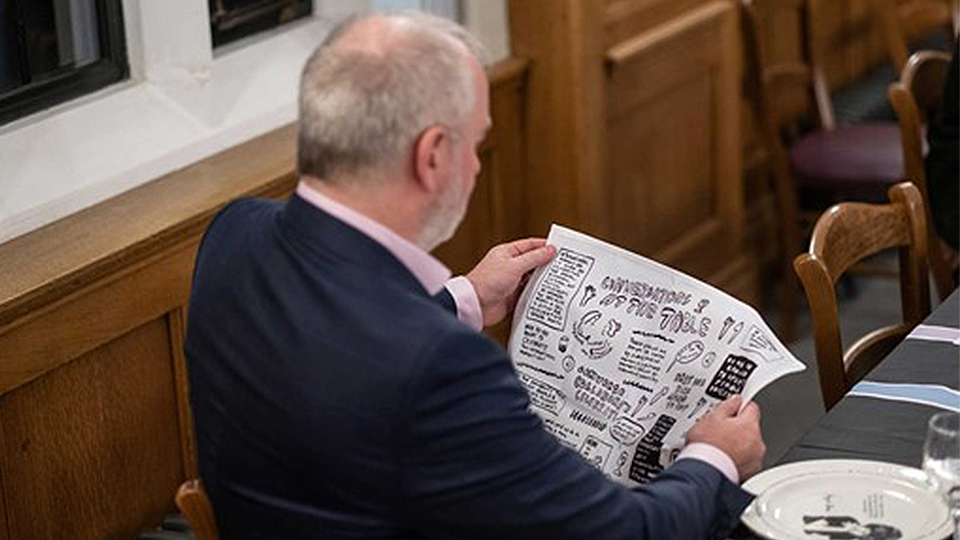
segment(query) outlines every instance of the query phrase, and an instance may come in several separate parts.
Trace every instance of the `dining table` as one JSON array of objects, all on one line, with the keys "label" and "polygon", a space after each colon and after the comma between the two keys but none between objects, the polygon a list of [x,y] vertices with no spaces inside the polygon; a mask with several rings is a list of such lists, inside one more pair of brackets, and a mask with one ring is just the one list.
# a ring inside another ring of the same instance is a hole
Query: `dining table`
[{"label": "dining table", "polygon": [[[898,345],[802,436],[778,461],[774,466],[804,461],[827,459],[853,459],[878,461],[916,468],[920,468],[929,418],[941,410],[960,411],[960,291],[956,290],[938,306]],[[742,524],[731,538],[738,540],[757,540],[761,539]]]}]

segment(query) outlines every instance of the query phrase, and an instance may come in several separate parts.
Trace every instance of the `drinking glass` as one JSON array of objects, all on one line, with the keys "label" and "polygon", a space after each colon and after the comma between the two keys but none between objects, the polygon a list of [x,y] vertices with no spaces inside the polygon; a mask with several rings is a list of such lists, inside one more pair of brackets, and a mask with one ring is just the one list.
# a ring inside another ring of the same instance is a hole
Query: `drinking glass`
[{"label": "drinking glass", "polygon": [[933,486],[941,495],[950,509],[954,525],[953,540],[960,540],[960,490],[960,413],[950,412],[940,412],[930,417],[923,453],[923,468]]}]

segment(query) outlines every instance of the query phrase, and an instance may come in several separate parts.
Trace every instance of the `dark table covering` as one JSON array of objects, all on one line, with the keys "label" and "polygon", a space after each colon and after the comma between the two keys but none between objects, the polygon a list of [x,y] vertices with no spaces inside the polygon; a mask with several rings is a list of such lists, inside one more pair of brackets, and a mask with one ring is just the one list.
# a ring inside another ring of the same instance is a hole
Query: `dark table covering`
[{"label": "dark table covering", "polygon": [[[928,418],[943,409],[931,406],[890,400],[848,395],[839,402],[822,418],[780,459],[779,464],[814,459],[865,459],[890,462],[920,468]],[[960,386],[960,351],[952,343],[906,339],[863,379],[874,382],[936,384],[956,389]],[[960,292],[954,291],[949,298],[938,306],[922,324],[960,328]],[[752,540],[756,538],[741,525],[733,538]]]},{"label": "dark table covering", "polygon": [[[847,396],[819,421],[785,454],[779,463],[828,458],[855,458],[880,460],[913,467],[920,467],[928,418],[941,409],[925,405],[857,396]],[[872,382],[937,384],[956,389],[960,386],[960,357],[957,346],[950,343],[906,339],[864,378]],[[955,292],[923,322],[928,325],[960,327],[960,293]]]}]

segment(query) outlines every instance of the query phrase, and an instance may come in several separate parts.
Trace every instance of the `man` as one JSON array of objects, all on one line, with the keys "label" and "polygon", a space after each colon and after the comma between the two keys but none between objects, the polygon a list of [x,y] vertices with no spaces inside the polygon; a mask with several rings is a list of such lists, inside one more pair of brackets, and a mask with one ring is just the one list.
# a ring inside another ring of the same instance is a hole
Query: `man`
[{"label": "man", "polygon": [[536,238],[494,247],[470,274],[445,282],[450,273],[427,253],[452,234],[464,214],[479,166],[476,149],[489,125],[487,84],[475,40],[456,24],[425,15],[373,16],[349,22],[336,29],[307,62],[302,76],[298,167],[303,181],[286,204],[245,199],[228,205],[212,222],[198,255],[186,342],[202,479],[213,502],[223,539],[385,538],[504,539],[694,539],[723,534],[735,524],[749,497],[735,483],[758,469],[764,451],[755,404],[738,416],[739,397],[726,401],[690,431],[682,458],[650,484],[633,492],[613,483],[551,436],[528,408],[529,400],[503,348],[476,330],[500,320],[510,311],[524,275],[553,258],[553,248]]}]

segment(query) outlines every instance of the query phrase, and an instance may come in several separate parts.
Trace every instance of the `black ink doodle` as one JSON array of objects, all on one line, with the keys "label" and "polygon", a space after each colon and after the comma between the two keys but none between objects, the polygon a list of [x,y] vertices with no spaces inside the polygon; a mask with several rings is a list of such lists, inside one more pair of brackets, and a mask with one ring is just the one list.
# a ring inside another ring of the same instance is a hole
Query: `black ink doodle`
[{"label": "black ink doodle", "polygon": [[691,387],[686,385],[676,385],[674,391],[667,396],[666,401],[665,409],[675,411],[678,413],[685,411],[689,406],[688,398],[689,398]]},{"label": "black ink doodle", "polygon": [[602,441],[591,435],[586,438],[583,445],[580,450],[581,455],[589,462],[599,469],[602,469],[612,449],[612,445]]},{"label": "black ink doodle", "polygon": [[756,368],[758,364],[745,357],[734,355],[729,355],[711,381],[705,392],[709,396],[722,401],[731,395],[742,392],[747,380]]},{"label": "black ink doodle", "polygon": [[669,373],[673,367],[677,364],[685,365],[694,361],[704,352],[705,347],[702,341],[698,340],[694,340],[679,349],[670,365],[668,367],[665,373]]},{"label": "black ink doodle", "polygon": [[652,388],[648,387],[637,381],[628,379],[623,381],[623,385],[633,387],[638,389],[644,392],[652,393]]},{"label": "black ink doodle", "polygon": [[626,464],[628,459],[628,451],[623,451],[618,458],[616,468],[614,472],[614,476],[622,477],[624,473],[623,472],[623,468]]},{"label": "black ink doodle", "polygon": [[542,275],[535,287],[527,308],[526,316],[530,320],[539,322],[550,328],[560,331],[565,330],[568,311],[580,288],[593,266],[595,258],[562,247]]},{"label": "black ink doodle", "polygon": [[526,388],[530,397],[531,402],[531,406],[551,413],[558,416],[565,404],[565,396],[561,390],[544,381],[531,376],[523,371],[517,372],[520,380]]},{"label": "black ink doodle", "polygon": [[635,416],[646,404],[649,398],[647,395],[642,395],[638,400],[636,405],[633,410],[630,414],[631,417]]},{"label": "black ink doodle", "polygon": [[575,339],[579,342],[584,345],[591,341],[591,336],[586,332],[603,316],[599,310],[591,310],[584,314],[573,326],[573,334]]},{"label": "black ink doodle", "polygon": [[661,331],[667,331],[675,333],[681,333],[698,335],[703,338],[709,333],[711,322],[711,318],[704,316],[699,316],[691,312],[669,306],[665,306],[660,310],[661,321],[659,326]]},{"label": "black ink doodle", "polygon": [[622,444],[627,446],[635,444],[645,432],[645,428],[626,416],[620,416],[613,424],[610,429],[610,434],[613,439]]},{"label": "black ink doodle", "polygon": [[581,411],[574,409],[569,414],[569,418],[575,421],[601,432],[605,430],[607,426],[607,423]]},{"label": "black ink doodle", "polygon": [[[606,356],[612,351],[612,346],[608,339],[594,339],[592,334],[598,322],[602,316],[599,310],[591,310],[582,316],[573,326],[573,334],[575,339],[584,346],[583,351],[591,360],[597,360]],[[609,320],[604,329],[610,326]],[[603,335],[604,331],[600,331],[600,335]]]},{"label": "black ink doodle", "polygon": [[709,368],[712,364],[716,357],[716,352],[710,350],[704,357],[702,361],[702,366],[705,368]]},{"label": "black ink doodle", "polygon": [[603,340],[605,341],[589,343],[582,351],[591,359],[594,360],[598,360],[609,354],[612,350],[612,346],[609,341]]},{"label": "black ink doodle", "polygon": [[652,405],[656,404],[660,399],[666,396],[669,391],[669,387],[665,386],[658,391],[653,397],[648,404]]},{"label": "black ink doodle", "polygon": [[618,321],[613,319],[609,319],[605,325],[602,334],[610,338],[615,337],[618,332],[622,329],[622,324]]},{"label": "black ink doodle", "polygon": [[675,339],[661,334],[652,333],[640,330],[633,330],[633,334],[655,339],[671,344],[675,343]]},{"label": "black ink doodle", "polygon": [[553,352],[549,350],[549,344],[547,339],[551,332],[547,329],[535,324],[525,324],[521,336],[520,341],[519,354],[530,359],[547,362],[555,360]]},{"label": "black ink doodle", "polygon": [[707,401],[704,397],[701,396],[696,403],[691,411],[686,418],[691,419],[706,405]]},{"label": "black ink doodle", "polygon": [[581,300],[579,304],[580,307],[585,307],[589,301],[593,299],[597,295],[596,288],[592,285],[587,285],[584,290]]},{"label": "black ink doodle", "polygon": [[558,350],[562,353],[566,353],[569,343],[570,339],[568,335],[564,335],[559,338],[558,343]]},{"label": "black ink doodle", "polygon": [[736,320],[729,316],[725,317],[720,331],[718,337],[718,341],[722,341],[727,333],[733,326]]},{"label": "black ink doodle", "polygon": [[648,421],[652,419],[656,416],[656,413],[651,412],[638,419],[637,418],[637,422],[644,422]]},{"label": "black ink doodle", "polygon": [[631,297],[626,311],[629,314],[634,314],[638,317],[645,317],[648,319],[653,319],[659,306],[655,303],[650,301],[644,301],[634,297]]},{"label": "black ink doodle", "polygon": [[762,330],[753,324],[745,336],[741,346],[742,350],[758,354],[769,362],[774,362],[783,358],[783,354],[778,349]]},{"label": "black ink doodle", "polygon": [[638,444],[630,468],[629,479],[642,483],[647,481],[663,470],[663,466],[660,463],[660,451],[662,447],[664,438],[676,422],[676,418],[666,415],[660,415],[653,427],[642,438]]},{"label": "black ink doodle", "polygon": [[562,362],[562,366],[565,371],[570,372],[576,367],[576,363],[573,357],[569,355],[563,358]]},{"label": "black ink doodle", "polygon": [[741,331],[744,325],[744,321],[739,321],[734,327],[729,338],[727,342],[728,344],[732,344],[736,337]]},{"label": "black ink doodle", "polygon": [[555,373],[538,366],[523,362],[518,362],[515,364],[519,367],[522,367],[556,379],[563,380],[566,378],[563,375]]},{"label": "black ink doodle", "polygon": [[601,289],[609,291],[618,294],[624,293],[631,296],[649,300],[657,303],[666,304],[670,304],[687,305],[692,298],[690,293],[677,290],[673,290],[639,281],[633,281],[623,278],[607,276],[602,279],[601,285]]},{"label": "black ink doodle", "polygon": [[613,304],[614,308],[619,308],[627,299],[627,297],[623,295],[619,295],[614,293],[610,293],[600,301],[600,306],[608,306]]}]

